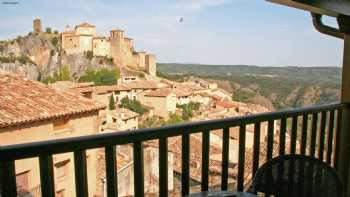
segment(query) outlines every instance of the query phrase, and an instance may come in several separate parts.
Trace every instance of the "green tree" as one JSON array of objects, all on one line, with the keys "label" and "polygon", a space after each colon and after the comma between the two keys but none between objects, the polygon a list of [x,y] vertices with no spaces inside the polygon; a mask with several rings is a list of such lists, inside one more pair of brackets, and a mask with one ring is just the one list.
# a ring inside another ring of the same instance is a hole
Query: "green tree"
[{"label": "green tree", "polygon": [[54,34],[58,34],[58,31],[56,30],[55,29]]},{"label": "green tree", "polygon": [[79,81],[86,82],[94,82],[96,86],[97,85],[115,85],[120,76],[120,72],[119,69],[115,69],[109,70],[104,68],[96,71],[90,68],[85,71],[85,74],[80,77]]},{"label": "green tree", "polygon": [[158,117],[148,117],[145,121],[144,120],[140,126],[140,128],[150,128],[159,127],[167,124],[166,123],[163,119],[156,118]]},{"label": "green tree", "polygon": [[169,118],[167,122],[166,123],[171,125],[173,124],[177,124],[183,122],[183,121],[182,117],[178,115],[175,113],[170,113],[169,116]]},{"label": "green tree", "polygon": [[87,51],[86,54],[86,58],[90,60],[91,61],[93,57],[93,52],[91,51]]},{"label": "green tree", "polygon": [[60,69],[59,74],[57,80],[58,81],[65,81],[70,80],[70,70],[68,66],[69,65],[66,65],[64,66]]},{"label": "green tree", "polygon": [[60,72],[55,71],[52,76],[50,75],[43,79],[42,82],[47,84],[56,82],[57,81],[65,81],[70,80],[70,70],[68,66],[66,65],[62,67],[59,71]]},{"label": "green tree", "polygon": [[120,106],[121,108],[125,108],[140,114],[143,114],[149,111],[147,108],[143,107],[139,101],[135,100],[130,100],[130,99],[126,97],[122,99],[121,102]]},{"label": "green tree", "polygon": [[46,28],[46,33],[51,34],[52,33],[52,29],[49,27]]},{"label": "green tree", "polygon": [[52,45],[55,47],[57,47],[58,42],[58,38],[57,37],[53,37],[51,40]]},{"label": "green tree", "polygon": [[193,111],[195,111],[199,110],[200,106],[200,103],[196,102],[190,102],[187,104],[181,105],[177,105],[177,107],[182,109],[182,119],[185,120],[189,120],[193,115]]},{"label": "green tree", "polygon": [[109,102],[109,110],[115,110],[116,106],[115,108],[115,102],[113,94],[111,94]]}]

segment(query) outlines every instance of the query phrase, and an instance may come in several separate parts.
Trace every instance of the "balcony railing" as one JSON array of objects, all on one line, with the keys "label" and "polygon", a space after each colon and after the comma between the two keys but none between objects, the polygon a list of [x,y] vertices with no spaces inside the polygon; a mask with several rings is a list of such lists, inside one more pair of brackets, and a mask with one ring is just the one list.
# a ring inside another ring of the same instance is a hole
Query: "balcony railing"
[{"label": "balcony railing", "polygon": [[[228,175],[229,165],[230,127],[239,127],[239,151],[237,182],[236,186],[238,191],[244,191],[245,150],[246,125],[254,125],[254,137],[252,171],[253,175],[259,167],[260,141],[261,124],[267,122],[267,132],[266,149],[264,154],[267,160],[273,157],[274,136],[278,134],[278,154],[286,154],[286,132],[290,129],[290,137],[289,152],[294,153],[311,155],[323,161],[336,168],[339,156],[339,140],[341,128],[342,113],[346,106],[345,104],[331,104],[327,105],[245,116],[199,122],[194,122],[157,128],[143,129],[132,132],[119,132],[63,139],[0,147],[0,158],[1,188],[3,197],[16,197],[15,161],[21,159],[39,157],[41,190],[43,196],[55,196],[52,155],[62,153],[73,152],[74,154],[76,196],[86,197],[88,194],[86,160],[86,150],[97,148],[105,148],[107,191],[108,197],[116,197],[118,193],[117,189],[116,158],[116,145],[133,144],[134,174],[134,196],[144,196],[144,181],[143,142],[151,140],[159,140],[159,196],[168,196],[168,137],[182,136],[182,155],[181,192],[183,196],[190,193],[190,134],[202,133],[201,191],[208,191],[210,131],[221,129],[223,133],[222,150],[221,189],[228,190]],[[279,122],[279,133],[275,132],[275,122]]]}]

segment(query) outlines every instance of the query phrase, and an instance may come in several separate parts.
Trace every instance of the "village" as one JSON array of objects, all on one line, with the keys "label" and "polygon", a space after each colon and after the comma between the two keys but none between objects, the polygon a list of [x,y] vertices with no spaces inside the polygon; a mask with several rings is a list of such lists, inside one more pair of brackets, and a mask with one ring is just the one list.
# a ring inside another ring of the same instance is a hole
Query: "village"
[{"label": "village", "polygon": [[[134,52],[132,39],[124,37],[122,30],[112,30],[109,38],[96,36],[95,26],[88,23],[82,23],[71,30],[67,30],[61,33],[62,50],[69,54],[77,54],[92,51],[94,56],[107,56],[113,58],[113,62],[120,71],[120,76],[116,84],[110,85],[98,85],[93,82],[62,81],[46,84],[27,79],[22,76],[8,73],[0,73],[0,105],[4,107],[0,111],[0,145],[24,143],[78,136],[91,135],[114,132],[138,132],[138,129],[162,126],[193,121],[203,121],[268,112],[267,108],[254,104],[237,102],[232,99],[234,93],[223,89],[214,81],[193,77],[184,82],[177,82],[156,76],[156,62],[155,55],[144,52]],[[74,159],[71,152],[53,156],[56,196],[74,196],[75,192],[74,181]],[[106,190],[106,174],[104,149],[87,150],[87,166],[89,173],[89,196],[105,196]],[[117,159],[118,190],[119,196],[133,196],[133,145],[118,146],[116,153]],[[35,197],[40,196],[38,159],[27,159],[16,162],[16,178],[21,192],[31,194]],[[159,147],[158,141],[150,141],[143,144],[145,167],[145,192],[150,195],[158,193],[159,183],[158,167]],[[168,178],[169,190],[173,196],[179,196],[181,191],[180,179],[181,169],[181,137],[169,139]],[[222,130],[210,132],[210,159],[209,163],[210,175],[210,186],[215,188],[220,185],[222,141]],[[191,134],[190,139],[190,178],[193,183],[191,190],[196,191],[200,190],[199,184],[201,179],[200,157],[202,139],[200,134]],[[230,128],[230,134],[229,183],[235,185],[237,174],[239,133],[237,128]],[[245,176],[251,178],[251,173],[254,138],[254,125],[247,126],[246,135],[246,155]],[[261,127],[260,142],[263,156],[266,145],[266,136],[267,124],[263,123]],[[34,31],[41,32],[40,20],[34,20]],[[278,132],[277,124],[274,132]]]}]

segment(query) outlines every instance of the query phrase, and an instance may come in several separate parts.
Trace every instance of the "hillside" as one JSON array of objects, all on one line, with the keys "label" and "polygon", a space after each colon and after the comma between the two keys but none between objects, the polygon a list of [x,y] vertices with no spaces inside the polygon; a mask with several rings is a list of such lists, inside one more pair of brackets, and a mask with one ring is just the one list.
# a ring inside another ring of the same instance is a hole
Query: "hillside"
[{"label": "hillside", "polygon": [[104,57],[93,57],[90,53],[69,55],[61,51],[60,34],[56,31],[54,32],[49,32],[33,33],[31,32],[24,36],[19,36],[15,39],[0,41],[0,70],[11,72],[24,74],[27,78],[35,80],[42,80],[60,71],[63,67],[68,66],[73,79],[76,80],[89,68],[95,69],[104,68],[110,69],[115,68],[112,59]]},{"label": "hillside", "polygon": [[270,108],[273,106],[276,109],[292,108],[316,104],[320,104],[337,101],[339,99],[340,91],[341,69],[336,67],[264,67],[241,65],[210,65],[188,64],[157,64],[158,70],[160,76],[175,80],[184,80],[190,76],[194,76],[218,81],[220,85],[229,82],[233,92],[235,100],[260,104]]}]

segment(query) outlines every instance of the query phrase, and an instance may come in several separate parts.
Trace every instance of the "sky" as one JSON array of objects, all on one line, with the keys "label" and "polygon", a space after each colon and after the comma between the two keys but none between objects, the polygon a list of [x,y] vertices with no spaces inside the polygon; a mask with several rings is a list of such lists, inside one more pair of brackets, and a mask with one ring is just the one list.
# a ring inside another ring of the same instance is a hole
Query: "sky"
[{"label": "sky", "polygon": [[[318,33],[313,27],[310,14],[304,11],[278,5],[261,0],[58,0],[0,0],[0,40],[14,38],[20,35],[25,35],[32,30],[32,20],[39,17],[42,21],[42,25],[62,32],[68,25],[72,27],[83,22],[88,22],[96,25],[97,33],[103,36],[108,36],[110,29],[119,28],[125,31],[126,36],[134,38],[135,50],[144,50],[157,55],[157,62],[214,64],[274,66],[341,66],[343,45],[341,40]],[[325,22],[336,26],[335,20],[327,18]],[[19,2],[16,4],[7,4],[3,2]]]}]

